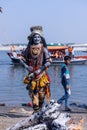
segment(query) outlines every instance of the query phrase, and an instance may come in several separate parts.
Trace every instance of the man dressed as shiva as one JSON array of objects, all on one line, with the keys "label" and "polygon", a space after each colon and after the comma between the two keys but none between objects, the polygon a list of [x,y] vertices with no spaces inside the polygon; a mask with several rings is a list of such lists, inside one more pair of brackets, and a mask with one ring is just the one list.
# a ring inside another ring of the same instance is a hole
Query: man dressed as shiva
[{"label": "man dressed as shiva", "polygon": [[28,74],[24,79],[24,83],[27,84],[27,87],[26,87],[29,92],[29,96],[30,96],[32,101],[34,112],[35,112],[39,111],[42,107],[42,105],[43,107],[45,96],[47,101],[51,100],[50,99],[50,79],[48,73],[47,75],[47,71],[50,65],[51,64],[50,59],[49,51],[48,51],[45,39],[42,35],[42,26],[34,26],[30,28],[31,33],[28,37],[29,42],[26,49],[25,50],[24,55],[25,61],[28,66]]}]

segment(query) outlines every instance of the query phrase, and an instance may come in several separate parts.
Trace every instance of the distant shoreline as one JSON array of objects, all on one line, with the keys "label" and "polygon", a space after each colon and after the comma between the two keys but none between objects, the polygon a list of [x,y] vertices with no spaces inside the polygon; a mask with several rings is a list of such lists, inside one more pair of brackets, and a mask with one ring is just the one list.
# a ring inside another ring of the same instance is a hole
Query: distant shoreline
[{"label": "distant shoreline", "polygon": [[[7,46],[0,46],[0,51],[9,50],[11,50],[12,45],[11,47],[11,45]],[[22,49],[27,47],[23,45],[22,47],[22,45],[16,46],[15,44],[14,48],[15,46],[15,50],[22,50]]]},{"label": "distant shoreline", "polygon": [[[27,45],[7,45],[3,46],[5,45],[0,45],[0,51],[7,51],[5,50],[10,51],[12,46],[14,46],[15,50],[22,50],[22,49],[27,47]],[[74,46],[74,50],[79,51],[87,51],[87,47],[80,47],[76,46],[75,48]]]}]

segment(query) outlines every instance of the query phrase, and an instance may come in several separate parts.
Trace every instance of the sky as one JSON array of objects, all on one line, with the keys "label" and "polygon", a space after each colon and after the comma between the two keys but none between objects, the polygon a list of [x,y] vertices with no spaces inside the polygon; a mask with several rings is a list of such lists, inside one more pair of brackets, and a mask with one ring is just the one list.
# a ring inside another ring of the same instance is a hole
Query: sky
[{"label": "sky", "polygon": [[31,35],[30,34],[30,27],[33,26],[39,25],[43,27],[43,35],[45,38],[47,43],[55,42],[60,43],[87,43],[87,0],[0,0],[0,7],[2,7],[2,9],[3,13],[0,13],[0,44],[25,43],[27,44],[28,43],[27,36]]}]

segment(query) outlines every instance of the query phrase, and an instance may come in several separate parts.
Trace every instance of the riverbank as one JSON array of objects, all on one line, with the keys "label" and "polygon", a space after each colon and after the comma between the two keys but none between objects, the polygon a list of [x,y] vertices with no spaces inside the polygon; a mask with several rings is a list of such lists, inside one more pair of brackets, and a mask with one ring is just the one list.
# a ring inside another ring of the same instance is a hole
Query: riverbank
[{"label": "riverbank", "polygon": [[25,119],[31,115],[33,111],[31,107],[16,106],[0,106],[0,130],[5,130],[10,127],[14,125],[18,122]]},{"label": "riverbank", "polygon": [[[22,120],[24,120],[28,117],[33,113],[33,111],[32,107],[26,106],[0,106],[0,130],[5,130],[10,127],[14,125]],[[80,110],[79,108],[77,112],[76,108],[74,112],[70,112],[71,119],[69,123],[72,124],[76,125],[74,124],[76,124],[77,129],[73,129],[76,130],[87,130],[87,110],[83,111],[84,110],[80,108]]]}]

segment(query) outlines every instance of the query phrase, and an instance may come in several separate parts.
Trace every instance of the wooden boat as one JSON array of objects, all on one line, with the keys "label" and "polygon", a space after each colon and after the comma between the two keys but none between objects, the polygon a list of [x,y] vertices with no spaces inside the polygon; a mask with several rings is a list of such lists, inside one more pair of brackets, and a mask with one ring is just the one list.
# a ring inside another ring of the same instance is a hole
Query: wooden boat
[{"label": "wooden boat", "polygon": [[77,59],[82,59],[80,58],[84,59],[87,59],[87,55],[82,55],[78,56],[73,56]]},{"label": "wooden boat", "polygon": [[[59,65],[63,63],[65,61],[63,59],[66,54],[65,50],[68,49],[68,46],[67,46],[63,44],[53,43],[51,43],[47,45],[49,51],[52,59],[52,65]],[[7,54],[10,58],[13,63],[16,64],[20,64],[24,66],[25,66],[25,64],[23,60],[21,59],[23,58],[21,52],[15,52],[17,51],[14,52],[10,51],[12,52],[7,52]],[[75,56],[71,59],[71,63],[69,64],[85,64],[87,61],[87,56]],[[59,54],[58,52],[61,52],[61,55],[57,56],[59,55],[54,55],[56,54],[56,52]]]},{"label": "wooden boat", "polygon": [[[87,61],[87,59],[79,58],[72,58],[70,64],[73,65],[78,65],[85,64]],[[59,65],[65,62],[63,61],[65,60],[59,60],[55,58],[56,59],[52,59],[52,65]]]},{"label": "wooden boat", "polygon": [[22,60],[21,54],[21,53],[14,52],[16,53],[12,52],[7,52],[7,54],[10,58],[13,63],[16,64],[21,64],[21,58]]},{"label": "wooden boat", "polygon": [[[52,60],[52,65],[59,65],[63,63],[65,61],[63,60],[65,55],[66,55],[66,49],[70,48],[67,46],[67,45],[55,43],[52,43],[48,44],[48,49],[50,53]],[[69,64],[85,64],[87,61],[87,56],[83,56],[79,55],[81,56],[76,56],[74,55],[72,59],[71,57],[71,63]],[[62,53],[59,53],[60,52]]]}]

